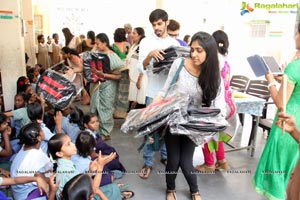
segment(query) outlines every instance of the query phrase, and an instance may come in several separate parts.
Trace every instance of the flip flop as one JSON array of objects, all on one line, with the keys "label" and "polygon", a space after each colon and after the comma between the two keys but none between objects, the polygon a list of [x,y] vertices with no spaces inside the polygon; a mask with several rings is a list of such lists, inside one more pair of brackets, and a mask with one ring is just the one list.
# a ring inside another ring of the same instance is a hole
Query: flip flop
[{"label": "flip flop", "polygon": [[134,192],[129,190],[128,190],[121,192],[121,198],[122,200],[127,199],[129,199],[133,197],[134,196]]},{"label": "flip flop", "polygon": [[151,166],[144,165],[142,169],[139,174],[139,177],[143,179],[145,179],[149,178],[150,174],[151,174],[152,168]]}]

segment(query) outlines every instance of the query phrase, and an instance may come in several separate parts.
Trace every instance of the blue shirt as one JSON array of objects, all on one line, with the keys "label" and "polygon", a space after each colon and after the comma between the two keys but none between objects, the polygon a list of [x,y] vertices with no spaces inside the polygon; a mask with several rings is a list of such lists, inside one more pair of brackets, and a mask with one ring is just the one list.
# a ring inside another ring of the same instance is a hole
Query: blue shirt
[{"label": "blue shirt", "polygon": [[79,173],[87,173],[89,170],[89,166],[91,161],[91,157],[89,156],[85,158],[81,156],[78,154],[71,156],[71,159],[75,165],[76,169]]},{"label": "blue shirt", "polygon": [[60,180],[60,182],[58,190],[56,194],[57,199],[59,199],[60,194],[63,189],[64,185],[71,179],[75,176],[79,174],[79,173],[75,167],[74,163],[71,161],[73,160],[59,159],[58,158],[57,163],[58,165],[56,173],[57,173],[56,179],[59,180]]},{"label": "blue shirt", "polygon": [[78,125],[74,123],[70,123],[69,120],[70,120],[69,117],[67,117],[63,116],[62,119],[62,132],[69,135],[71,139],[72,142],[75,143],[78,135],[79,135],[80,131],[81,131]]},{"label": "blue shirt", "polygon": [[45,137],[43,141],[41,143],[41,147],[40,147],[43,151],[44,152],[47,154],[48,154],[48,142],[53,135],[54,137],[54,135],[47,126],[43,123],[41,123],[40,126],[44,133]]}]

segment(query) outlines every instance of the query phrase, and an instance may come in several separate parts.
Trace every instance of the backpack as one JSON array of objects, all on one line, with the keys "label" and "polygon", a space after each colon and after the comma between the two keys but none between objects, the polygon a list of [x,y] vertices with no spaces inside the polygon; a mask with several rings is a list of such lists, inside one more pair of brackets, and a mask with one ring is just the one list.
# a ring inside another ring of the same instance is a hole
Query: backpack
[{"label": "backpack", "polygon": [[93,83],[99,82],[97,81],[104,82],[105,80],[105,78],[94,73],[92,73],[91,68],[94,68],[98,70],[98,71],[102,71],[105,73],[110,73],[110,61],[109,57],[105,54],[104,53],[88,52],[84,52],[82,58],[83,56],[83,63],[84,75],[88,82]]},{"label": "backpack", "polygon": [[38,80],[36,90],[37,94],[42,93],[45,99],[56,107],[60,109],[64,109],[69,106],[72,102],[77,93],[76,90],[75,86],[66,78],[61,74],[53,70],[48,69],[48,70],[43,73]]}]

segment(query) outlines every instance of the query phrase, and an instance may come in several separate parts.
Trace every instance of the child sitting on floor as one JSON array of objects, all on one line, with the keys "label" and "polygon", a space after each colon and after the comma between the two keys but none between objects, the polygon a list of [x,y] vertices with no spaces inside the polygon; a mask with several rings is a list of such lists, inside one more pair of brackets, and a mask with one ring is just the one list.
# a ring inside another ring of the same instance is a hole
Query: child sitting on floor
[{"label": "child sitting on floor", "polygon": [[[12,178],[23,176],[39,176],[44,177],[44,174],[49,171],[52,171],[53,167],[52,163],[50,162],[50,158],[40,149],[41,143],[44,139],[44,134],[39,124],[35,123],[30,123],[21,128],[19,136],[21,144],[23,144],[22,148],[17,154],[15,158],[12,163],[10,172]],[[37,188],[36,183],[29,183],[25,184],[17,185],[12,186],[13,195],[15,199],[22,200],[26,199],[29,193]]]},{"label": "child sitting on floor", "polygon": [[[101,151],[103,156],[104,155],[108,155],[113,152],[118,152],[113,147],[103,142],[101,138],[97,132],[99,128],[100,123],[99,123],[97,115],[93,113],[88,113],[84,115],[83,120],[83,124],[85,128],[85,130],[89,132],[94,138],[96,140],[96,144],[95,149],[91,155],[92,159],[99,156],[95,153]],[[116,159],[110,163],[109,162],[108,168],[111,170],[117,170],[123,172],[127,171],[126,170],[125,168],[119,160],[119,156],[117,153],[117,159]],[[121,178],[123,174],[118,173],[114,173],[115,178]]]},{"label": "child sitting on floor", "polygon": [[[59,181],[59,187],[56,194],[57,199],[60,199],[62,191],[66,183],[74,177],[79,174],[72,161],[71,157],[77,153],[77,150],[75,146],[71,141],[70,136],[63,134],[56,134],[50,139],[48,148],[51,155],[53,159],[57,160],[57,169],[56,171],[57,175],[56,180]],[[121,194],[120,189],[117,184],[109,184],[104,186],[100,187],[101,196],[99,197],[102,199],[112,199],[116,200],[121,199]],[[101,153],[100,151],[97,159],[91,163],[89,170],[92,172],[96,170],[96,172],[102,172],[104,165],[112,160],[116,157],[116,153],[112,153],[108,156],[102,157]],[[100,184],[102,173],[96,173],[94,180],[95,186],[97,186]]]}]

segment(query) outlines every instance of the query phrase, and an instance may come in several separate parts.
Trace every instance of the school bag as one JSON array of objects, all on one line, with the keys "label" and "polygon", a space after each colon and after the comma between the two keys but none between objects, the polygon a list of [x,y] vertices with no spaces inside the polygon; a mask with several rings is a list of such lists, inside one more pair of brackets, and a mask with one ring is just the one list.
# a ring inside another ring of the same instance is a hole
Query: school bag
[{"label": "school bag", "polygon": [[36,91],[38,95],[39,94],[42,93],[45,100],[52,104],[56,107],[63,110],[64,109],[68,107],[72,102],[76,95],[76,89],[74,85],[66,78],[61,74],[53,70],[46,70],[40,77],[37,83]]},{"label": "school bag", "polygon": [[88,82],[93,83],[99,82],[104,82],[105,80],[104,76],[100,76],[92,72],[91,68],[95,68],[99,71],[103,71],[105,73],[110,73],[110,60],[107,54],[96,52],[85,52],[82,54],[83,62],[84,75]]}]

